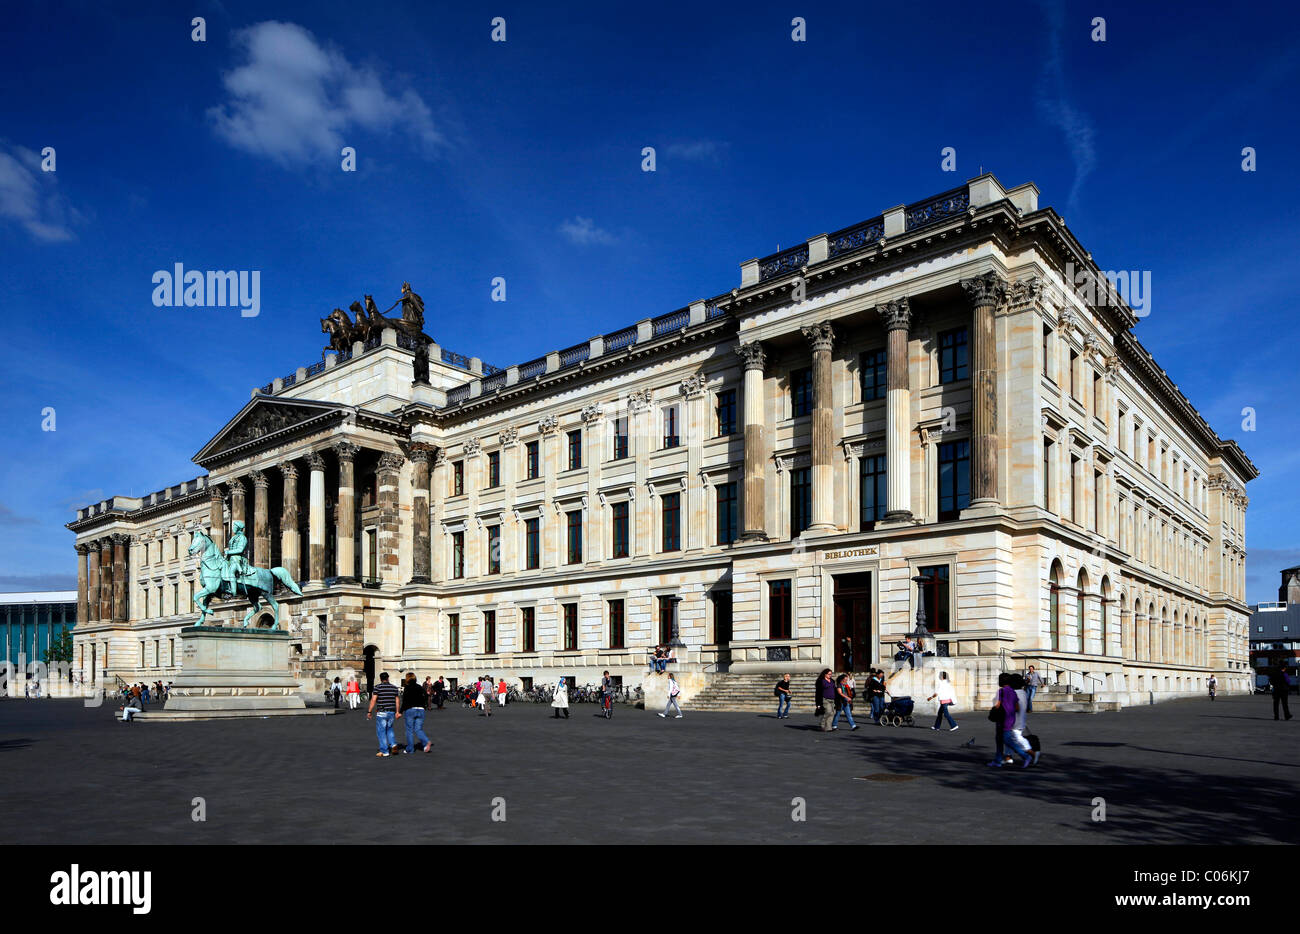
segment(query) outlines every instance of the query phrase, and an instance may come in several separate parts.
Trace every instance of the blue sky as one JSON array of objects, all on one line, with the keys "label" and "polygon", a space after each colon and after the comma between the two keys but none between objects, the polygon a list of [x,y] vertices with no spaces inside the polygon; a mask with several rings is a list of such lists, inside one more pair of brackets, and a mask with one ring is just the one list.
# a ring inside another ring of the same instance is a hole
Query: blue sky
[{"label": "blue sky", "polygon": [[[505,366],[735,286],[739,262],[961,184],[984,168],[1010,186],[1032,179],[1104,269],[1151,270],[1153,307],[1136,332],[1221,436],[1237,438],[1263,473],[1249,488],[1250,600],[1274,599],[1278,568],[1300,562],[1295,401],[1300,392],[1293,353],[1298,133],[1290,114],[1300,80],[1300,16],[1292,10],[1181,5],[1174,15],[1138,3],[898,4],[569,4],[561,13],[532,4],[384,4],[382,14],[355,3],[196,3],[9,3],[0,66],[6,94],[0,117],[0,284],[9,306],[0,347],[5,383],[0,466],[0,590],[68,585],[76,580],[69,521],[76,506],[112,493],[138,495],[199,474],[190,458],[248,398],[249,388],[319,359],[318,317],[370,292],[384,308],[408,279],[426,300],[427,331],[443,345]],[[233,308],[154,308],[151,274],[179,262],[192,269],[259,269],[262,313],[245,319]],[[340,171],[340,147],[356,147],[358,172]],[[641,172],[641,147],[657,147],[658,171]],[[46,145],[56,148],[56,172],[32,164]],[[506,43],[490,42],[492,16],[506,18]],[[1257,149],[1258,172],[1241,172],[1242,147]],[[490,281],[506,278],[508,302],[490,302]],[[957,172],[941,172],[940,150],[956,148]],[[206,42],[191,41],[193,15],[206,17]],[[807,42],[791,41],[792,17],[806,19]],[[1091,41],[1095,16],[1106,18],[1106,42]],[[1256,409],[1256,431],[1242,431],[1243,407]],[[57,431],[42,431],[43,408],[55,408]]]}]

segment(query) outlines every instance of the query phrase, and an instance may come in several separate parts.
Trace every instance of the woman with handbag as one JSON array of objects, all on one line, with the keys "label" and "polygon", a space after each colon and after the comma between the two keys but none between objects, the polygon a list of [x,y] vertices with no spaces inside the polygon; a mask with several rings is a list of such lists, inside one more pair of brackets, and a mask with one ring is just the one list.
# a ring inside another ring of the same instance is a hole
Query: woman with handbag
[{"label": "woman with handbag", "polygon": [[832,676],[831,669],[827,668],[820,673],[815,685],[815,713],[820,719],[819,729],[824,732],[830,731],[836,695],[836,686]]},{"label": "woman with handbag", "polygon": [[950,726],[950,732],[960,729],[952,716],[950,710],[955,701],[955,694],[953,686],[946,671],[940,671],[936,691],[927,700],[938,698],[939,706],[935,721],[932,730],[938,731],[942,719],[946,718]]}]

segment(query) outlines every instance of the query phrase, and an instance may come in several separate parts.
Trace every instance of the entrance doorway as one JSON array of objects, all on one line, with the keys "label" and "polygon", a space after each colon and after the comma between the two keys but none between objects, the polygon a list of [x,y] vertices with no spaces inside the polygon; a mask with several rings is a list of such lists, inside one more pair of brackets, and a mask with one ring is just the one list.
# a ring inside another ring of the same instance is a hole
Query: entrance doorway
[{"label": "entrance doorway", "polygon": [[841,671],[864,670],[872,661],[872,633],[871,626],[872,604],[872,572],[864,572],[834,576],[834,666]]},{"label": "entrance doorway", "polygon": [[378,650],[376,645],[367,645],[364,649],[364,674],[366,681],[366,688],[367,692],[373,692],[376,673],[376,658]]}]

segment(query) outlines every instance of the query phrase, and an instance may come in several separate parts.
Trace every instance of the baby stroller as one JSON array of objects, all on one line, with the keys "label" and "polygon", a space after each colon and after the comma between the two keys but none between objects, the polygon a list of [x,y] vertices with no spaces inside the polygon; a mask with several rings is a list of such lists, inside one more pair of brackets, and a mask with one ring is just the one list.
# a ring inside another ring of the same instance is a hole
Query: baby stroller
[{"label": "baby stroller", "polygon": [[914,725],[912,714],[914,707],[914,702],[910,696],[891,697],[884,706],[879,722],[883,726],[889,725],[897,727]]}]

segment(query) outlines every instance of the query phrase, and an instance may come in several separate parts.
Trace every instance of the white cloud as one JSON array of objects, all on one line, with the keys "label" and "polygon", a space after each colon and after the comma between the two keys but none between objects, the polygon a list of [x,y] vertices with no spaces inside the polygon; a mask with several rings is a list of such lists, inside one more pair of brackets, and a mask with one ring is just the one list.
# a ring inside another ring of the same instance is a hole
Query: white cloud
[{"label": "white cloud", "polygon": [[18,223],[35,239],[42,242],[58,242],[73,239],[72,226],[82,220],[82,215],[69,205],[66,199],[58,190],[54,172],[41,172],[41,157],[32,150],[16,145],[11,152],[0,148],[0,218]]},{"label": "white cloud", "polygon": [[373,70],[352,65],[338,50],[322,45],[307,29],[292,23],[266,21],[235,32],[234,42],[245,61],[222,78],[228,99],[207,112],[219,136],[238,149],[271,158],[284,165],[309,162],[322,157],[337,158],[342,147],[358,142],[348,135],[358,129],[375,132],[405,131],[428,153],[442,145],[445,139],[435,126],[428,105],[411,89],[391,95]]},{"label": "white cloud", "polygon": [[1075,169],[1075,175],[1067,203],[1067,209],[1071,214],[1079,207],[1083,183],[1096,167],[1095,128],[1087,115],[1071,101],[1067,93],[1064,71],[1063,32],[1065,25],[1064,4],[1058,0],[1047,0],[1042,5],[1048,21],[1048,55],[1045,65],[1044,79],[1038,96],[1037,105],[1045,120],[1061,130]]},{"label": "white cloud", "polygon": [[579,245],[606,245],[615,243],[617,239],[612,233],[596,226],[591,218],[576,215],[573,219],[564,221],[559,227],[559,232],[565,236],[572,242]]}]

